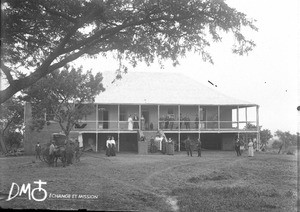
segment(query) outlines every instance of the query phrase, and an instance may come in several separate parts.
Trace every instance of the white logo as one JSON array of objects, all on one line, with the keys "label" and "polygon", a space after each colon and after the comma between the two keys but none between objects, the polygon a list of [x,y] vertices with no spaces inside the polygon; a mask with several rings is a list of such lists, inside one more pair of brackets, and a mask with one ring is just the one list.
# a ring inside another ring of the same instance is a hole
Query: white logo
[{"label": "white logo", "polygon": [[[29,182],[26,186],[26,184],[22,184],[21,189],[20,189],[19,185],[13,182],[7,199],[6,201],[9,201],[13,199],[19,195],[20,197],[24,192],[24,194],[28,193],[28,199],[30,200],[32,199],[36,201],[44,201],[47,197],[47,192],[43,187],[42,189],[42,185],[46,185],[47,183],[40,180],[38,181],[34,181],[34,184],[38,184],[38,187],[31,190],[31,185]],[[36,198],[35,193],[36,192],[43,192],[43,198]],[[13,197],[12,195],[15,187],[17,191]]]}]

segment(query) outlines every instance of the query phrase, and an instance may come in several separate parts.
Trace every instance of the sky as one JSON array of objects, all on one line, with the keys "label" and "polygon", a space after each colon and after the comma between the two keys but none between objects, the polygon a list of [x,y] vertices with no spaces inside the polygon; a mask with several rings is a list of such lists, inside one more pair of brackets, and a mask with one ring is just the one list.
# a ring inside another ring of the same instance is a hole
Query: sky
[{"label": "sky", "polygon": [[[129,67],[129,72],[134,71],[152,71],[177,72],[185,75],[215,90],[223,93],[229,96],[260,105],[259,114],[259,122],[263,129],[270,129],[273,134],[276,130],[289,131],[295,134],[300,127],[300,114],[296,109],[300,102],[300,79],[300,67],[299,63],[300,55],[300,3],[296,0],[226,0],[227,4],[246,14],[250,18],[257,20],[256,25],[259,29],[258,32],[254,31],[245,31],[246,36],[255,41],[256,45],[255,49],[245,56],[240,56],[233,54],[231,50],[234,43],[233,37],[226,35],[221,43],[214,43],[209,49],[214,61],[213,65],[207,62],[202,61],[201,56],[190,53],[184,58],[179,59],[180,65],[173,67],[170,61],[165,61],[163,70],[156,62],[149,67],[144,64],[140,64],[135,68]],[[115,71],[118,67],[118,62],[109,56],[107,58],[99,57],[96,59],[79,59],[75,63],[83,65],[84,69],[92,69],[94,73],[98,72]],[[217,88],[208,83],[208,80],[217,85]]]}]

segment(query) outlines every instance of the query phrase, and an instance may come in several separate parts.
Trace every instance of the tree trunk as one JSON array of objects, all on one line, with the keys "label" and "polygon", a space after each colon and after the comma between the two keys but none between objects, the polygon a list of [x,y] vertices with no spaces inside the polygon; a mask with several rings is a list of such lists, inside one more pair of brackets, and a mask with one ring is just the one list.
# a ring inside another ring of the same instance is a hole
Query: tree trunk
[{"label": "tree trunk", "polygon": [[6,154],[7,153],[7,149],[5,144],[4,135],[1,131],[0,140],[0,146],[3,153]]},{"label": "tree trunk", "polygon": [[279,152],[278,150],[278,154],[280,154],[281,150],[282,150],[283,144],[280,146]]}]

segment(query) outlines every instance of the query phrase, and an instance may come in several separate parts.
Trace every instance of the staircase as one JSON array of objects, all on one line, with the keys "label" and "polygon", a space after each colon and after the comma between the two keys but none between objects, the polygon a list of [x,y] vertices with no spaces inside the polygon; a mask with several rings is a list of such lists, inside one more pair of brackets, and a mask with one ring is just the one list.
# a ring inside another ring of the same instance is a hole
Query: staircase
[{"label": "staircase", "polygon": [[140,140],[140,136],[144,136],[145,138],[145,140],[148,144],[148,152],[150,152],[150,143],[151,145],[150,140],[152,138],[154,139],[156,137],[157,133],[157,131],[142,131],[140,130],[138,134],[139,138],[138,136],[138,140]]},{"label": "staircase", "polygon": [[[139,135],[137,136],[143,135],[145,138],[146,142],[148,142],[148,152],[150,152],[150,143],[151,145],[150,140],[151,138],[155,139],[155,138],[158,133],[157,131],[142,131],[138,133]],[[161,130],[159,130],[159,134],[165,138],[167,142],[167,139],[163,131]],[[139,136],[138,140],[140,138]]]}]

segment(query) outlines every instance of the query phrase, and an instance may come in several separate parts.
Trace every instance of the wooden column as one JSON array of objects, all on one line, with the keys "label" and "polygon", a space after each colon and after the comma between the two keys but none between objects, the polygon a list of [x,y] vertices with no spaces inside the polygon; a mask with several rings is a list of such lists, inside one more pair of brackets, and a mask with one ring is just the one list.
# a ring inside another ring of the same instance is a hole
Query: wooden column
[{"label": "wooden column", "polygon": [[239,106],[237,106],[237,128],[239,132]]},{"label": "wooden column", "polygon": [[120,133],[118,131],[118,148],[117,150],[119,153],[120,149],[119,151],[120,147]]},{"label": "wooden column", "polygon": [[120,106],[118,103],[118,112],[117,125],[117,129],[119,133],[120,127]]},{"label": "wooden column", "polygon": [[95,132],[96,130],[96,142],[95,140],[96,144],[96,152],[98,152],[98,104],[96,104],[96,120],[95,118],[96,122],[95,127],[96,127]]},{"label": "wooden column", "polygon": [[247,121],[247,107],[245,107],[245,114],[246,126],[248,122]]},{"label": "wooden column", "polygon": [[199,141],[201,138],[200,134],[201,130],[201,121],[200,123],[201,118],[200,115],[201,117],[200,110],[200,105],[198,105],[198,120],[199,118],[198,123],[198,132],[199,130],[198,137]]},{"label": "wooden column", "polygon": [[180,152],[180,131],[178,134],[178,152]]},{"label": "wooden column", "polygon": [[[198,131],[201,131],[201,127],[200,118],[201,113],[200,115],[200,105],[198,105]],[[200,140],[200,137],[199,138]]]},{"label": "wooden column", "polygon": [[138,130],[141,130],[141,105],[139,105],[139,126]]},{"label": "wooden column", "polygon": [[179,130],[178,136],[179,140],[178,138],[178,152],[180,152],[181,151],[180,146],[180,133],[181,129],[180,125],[181,121],[180,118],[181,108],[179,104],[178,107],[179,118],[178,127],[178,132]]},{"label": "wooden column", "polygon": [[178,131],[180,131],[180,105],[178,105]]},{"label": "wooden column", "polygon": [[256,118],[257,132],[257,150],[259,150],[260,142],[260,134],[259,119],[259,107],[257,104],[256,109]]},{"label": "wooden column", "polygon": [[220,106],[218,104],[218,130],[220,133]]},{"label": "wooden column", "polygon": [[119,152],[120,142],[120,104],[118,104],[118,111],[117,126],[117,140],[118,144],[117,148],[117,152]]},{"label": "wooden column", "polygon": [[160,105],[158,105],[158,130],[160,130]]}]

